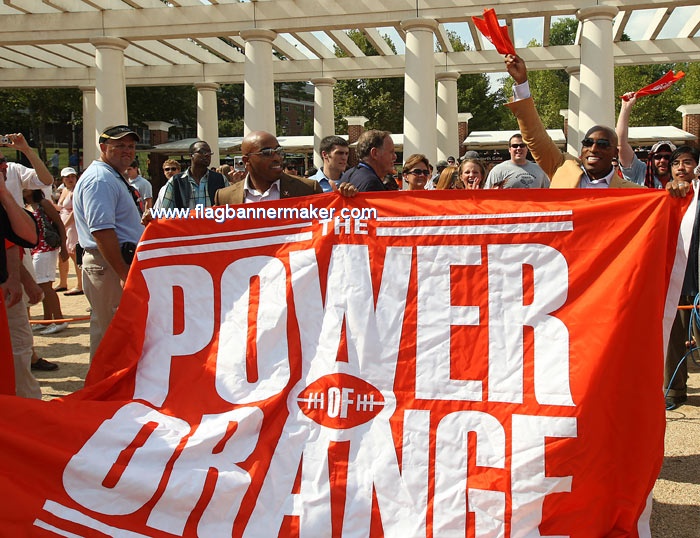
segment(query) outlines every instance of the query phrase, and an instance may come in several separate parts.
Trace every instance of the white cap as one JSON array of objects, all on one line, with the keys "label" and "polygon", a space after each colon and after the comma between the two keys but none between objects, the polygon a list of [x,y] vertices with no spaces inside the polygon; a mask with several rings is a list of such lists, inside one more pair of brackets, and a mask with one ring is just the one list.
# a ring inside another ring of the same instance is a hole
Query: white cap
[{"label": "white cap", "polygon": [[76,175],[77,177],[77,172],[71,167],[67,167],[62,169],[60,174],[62,178],[71,175]]},{"label": "white cap", "polygon": [[651,151],[652,153],[656,153],[660,148],[664,146],[668,146],[669,147],[671,152],[675,151],[677,149],[675,145],[670,141],[666,140],[662,141],[660,141],[656,143],[652,146]]}]

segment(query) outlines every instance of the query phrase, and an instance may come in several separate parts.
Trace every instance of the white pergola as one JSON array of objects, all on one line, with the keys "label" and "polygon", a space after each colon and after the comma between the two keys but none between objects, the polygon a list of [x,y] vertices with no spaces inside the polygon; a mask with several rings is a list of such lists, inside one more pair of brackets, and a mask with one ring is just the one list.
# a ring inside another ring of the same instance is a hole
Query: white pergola
[{"label": "white pergola", "polygon": [[[125,85],[194,85],[198,90],[198,137],[217,139],[215,91],[221,83],[244,83],[246,94],[246,130],[273,127],[272,82],[310,81],[316,85],[315,137],[332,133],[332,90],[335,80],[353,78],[406,77],[406,101],[404,130],[406,152],[420,147],[433,158],[456,153],[456,80],[460,74],[503,72],[503,59],[477,31],[470,18],[492,7],[510,30],[513,41],[530,69],[568,69],[576,83],[570,102],[569,126],[610,119],[614,104],[612,66],[700,60],[700,6],[696,0],[410,0],[263,0],[239,2],[232,0],[5,0],[0,5],[3,24],[0,30],[0,85],[7,88],[78,87],[84,91],[84,117],[89,127],[85,139],[89,141],[100,125],[126,121]],[[569,16],[581,20],[576,45],[549,46],[549,32],[553,18]],[[346,33],[352,29],[362,31],[380,54],[366,57]],[[540,47],[527,48],[520,35],[533,24],[541,28]],[[448,38],[448,30],[457,32],[471,50],[455,53]],[[418,128],[436,120],[437,135]],[[391,50],[381,35],[390,34],[398,51]],[[630,41],[620,41],[623,32],[638,37]],[[336,57],[335,47],[343,51],[344,57]]]}]

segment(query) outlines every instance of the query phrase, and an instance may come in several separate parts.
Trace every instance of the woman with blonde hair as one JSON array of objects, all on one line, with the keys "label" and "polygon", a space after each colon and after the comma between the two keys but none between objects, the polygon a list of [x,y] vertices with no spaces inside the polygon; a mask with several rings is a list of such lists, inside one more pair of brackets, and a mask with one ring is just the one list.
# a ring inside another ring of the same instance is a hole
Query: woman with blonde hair
[{"label": "woman with blonde hair", "polygon": [[435,190],[464,189],[464,185],[460,179],[457,166],[448,166],[440,173]]},{"label": "woman with blonde hair", "polygon": [[403,178],[408,185],[408,190],[424,190],[426,182],[430,179],[431,173],[429,169],[429,160],[424,154],[412,154],[406,161],[404,164],[402,174]]},{"label": "woman with blonde hair", "polygon": [[459,178],[464,185],[464,188],[473,190],[482,189],[487,175],[486,168],[482,161],[477,158],[467,158],[462,160],[459,166]]}]

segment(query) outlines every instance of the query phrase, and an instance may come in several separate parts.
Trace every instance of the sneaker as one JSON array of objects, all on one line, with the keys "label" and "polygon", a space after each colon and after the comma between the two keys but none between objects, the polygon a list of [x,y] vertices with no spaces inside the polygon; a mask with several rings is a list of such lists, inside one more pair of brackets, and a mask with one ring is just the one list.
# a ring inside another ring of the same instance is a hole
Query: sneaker
[{"label": "sneaker", "polygon": [[42,330],[45,330],[47,326],[39,324],[33,324],[32,327],[32,331],[34,332]]},{"label": "sneaker", "polygon": [[58,365],[54,363],[48,361],[40,357],[37,361],[31,364],[31,370],[36,371],[53,371],[58,369]]},{"label": "sneaker", "polygon": [[44,330],[39,333],[42,335],[48,335],[55,334],[62,331],[68,327],[68,322],[57,324],[51,324]]}]

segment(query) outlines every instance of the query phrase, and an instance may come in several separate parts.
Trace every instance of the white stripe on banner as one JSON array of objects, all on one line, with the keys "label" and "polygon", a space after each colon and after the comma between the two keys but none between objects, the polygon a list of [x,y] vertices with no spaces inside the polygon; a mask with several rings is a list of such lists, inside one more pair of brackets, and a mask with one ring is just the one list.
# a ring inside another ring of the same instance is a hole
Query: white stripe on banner
[{"label": "white stripe on banner", "polygon": [[507,213],[501,214],[463,214],[432,216],[410,216],[388,217],[378,217],[374,220],[385,222],[412,221],[431,220],[476,220],[495,219],[518,218],[545,217],[568,216],[573,214],[573,210],[561,210],[563,211],[541,212]]},{"label": "white stripe on banner", "polygon": [[221,237],[232,237],[241,235],[265,233],[272,231],[282,231],[290,229],[301,228],[312,225],[312,222],[303,222],[303,223],[275,226],[264,228],[248,229],[229,232],[223,232],[211,234],[203,234],[192,236],[169,237],[152,239],[140,241],[138,245],[143,245],[165,243],[175,243],[180,244],[184,241],[193,240],[209,239]]},{"label": "white stripe on banner", "polygon": [[[148,536],[135,532],[114,527],[101,522],[78,511],[67,507],[53,501],[47,500],[44,505],[43,509],[61,519],[93,529],[115,538],[149,538]],[[36,520],[34,525],[39,526],[37,523],[42,523],[46,525],[43,521]],[[75,536],[72,534],[64,534],[64,536],[70,537]]]},{"label": "white stripe on banner", "polygon": [[492,224],[461,226],[426,226],[404,227],[385,227],[377,228],[376,236],[440,236],[451,235],[512,234],[542,232],[565,232],[573,230],[573,221],[568,221],[555,222],[533,223],[524,223]]},{"label": "white stripe on banner", "polygon": [[194,245],[177,246],[141,251],[137,252],[137,258],[141,261],[161,257],[208,253],[222,251],[238,250],[242,249],[281,244],[306,241],[312,238],[312,232],[305,232],[296,234],[276,236],[271,236],[253,239]]},{"label": "white stripe on banner", "polygon": [[84,537],[54,526],[47,523],[39,519],[34,520],[34,525],[45,530],[49,531],[66,538],[84,538]]}]

